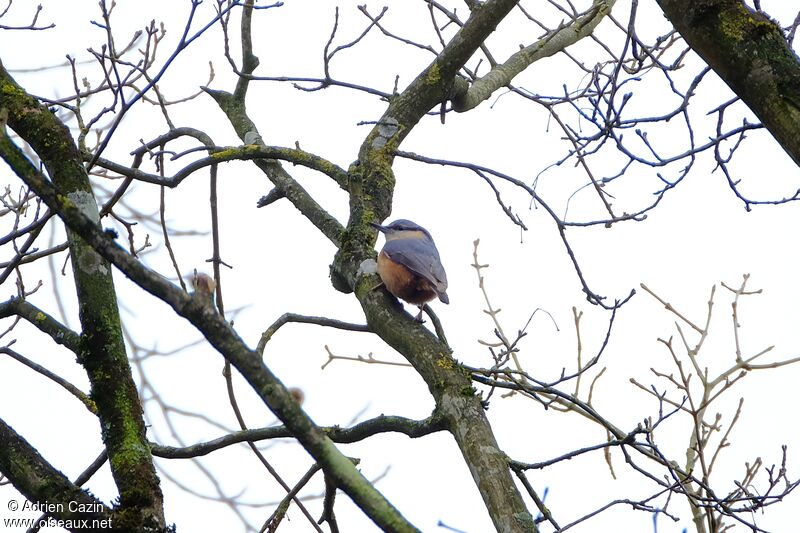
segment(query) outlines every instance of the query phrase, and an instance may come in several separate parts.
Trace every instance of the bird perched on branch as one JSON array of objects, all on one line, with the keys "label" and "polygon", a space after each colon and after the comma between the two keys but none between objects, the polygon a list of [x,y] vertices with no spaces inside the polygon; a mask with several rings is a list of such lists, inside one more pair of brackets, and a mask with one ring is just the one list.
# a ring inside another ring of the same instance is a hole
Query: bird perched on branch
[{"label": "bird perched on branch", "polygon": [[370,224],[384,234],[387,241],[378,255],[377,271],[387,290],[396,297],[418,306],[420,310],[417,320],[421,320],[423,305],[437,296],[443,303],[450,304],[446,291],[448,286],[447,278],[438,251],[430,234],[426,229],[411,221],[403,219],[399,219],[386,226],[374,223]]}]

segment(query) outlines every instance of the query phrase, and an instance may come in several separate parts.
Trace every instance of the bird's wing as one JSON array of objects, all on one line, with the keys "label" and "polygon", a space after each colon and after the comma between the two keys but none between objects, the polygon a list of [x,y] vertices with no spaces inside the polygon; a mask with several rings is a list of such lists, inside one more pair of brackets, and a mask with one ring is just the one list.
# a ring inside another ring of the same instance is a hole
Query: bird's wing
[{"label": "bird's wing", "polygon": [[444,294],[448,285],[446,275],[437,250],[434,244],[422,239],[398,239],[387,242],[382,251],[388,255],[390,259],[405,266],[415,273],[423,277],[433,284],[437,291]]}]

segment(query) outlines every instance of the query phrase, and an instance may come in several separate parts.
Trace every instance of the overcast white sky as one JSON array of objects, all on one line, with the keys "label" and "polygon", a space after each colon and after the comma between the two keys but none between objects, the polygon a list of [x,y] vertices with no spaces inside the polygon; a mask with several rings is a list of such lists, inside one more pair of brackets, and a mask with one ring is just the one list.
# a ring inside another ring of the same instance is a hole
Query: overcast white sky
[{"label": "overcast white sky", "polygon": [[[667,389],[648,369],[675,372],[670,355],[657,340],[676,336],[675,317],[638,287],[643,282],[694,321],[704,323],[711,286],[717,285],[711,333],[699,358],[712,375],[735,362],[730,293],[719,282],[736,287],[750,273],[749,288],[764,291],[739,301],[740,339],[744,357],[774,345],[764,362],[797,357],[800,288],[795,278],[800,259],[794,230],[800,222],[798,205],[762,206],[747,212],[707,156],[644,222],[568,230],[568,235],[591,289],[613,301],[636,289],[638,294],[619,311],[611,342],[597,367],[608,367],[594,390],[594,406],[626,431],[657,411],[656,403],[629,380]],[[491,357],[479,340],[493,340],[493,329],[472,267],[473,241],[479,238],[486,285],[507,334],[513,335],[537,308],[552,314],[537,313],[520,345],[523,366],[538,377],[549,380],[576,366],[573,306],[582,312],[584,360],[597,352],[610,314],[587,302],[551,219],[519,190],[502,187],[504,198],[530,229],[522,234],[501,211],[487,185],[470,172],[397,160],[393,218],[410,218],[431,230],[447,270],[451,305],[433,304],[458,359],[472,366],[491,366]],[[234,268],[223,272],[226,309],[235,311],[236,331],[254,347],[262,331],[285,311],[365,322],[355,297],[335,292],[327,276],[334,249],[286,200],[258,210],[254,204],[270,187],[251,163],[231,163],[219,168],[223,258]],[[304,389],[306,410],[319,425],[347,424],[383,413],[424,419],[434,405],[422,380],[407,368],[336,361],[323,370],[327,346],[334,354],[403,361],[375,336],[289,324],[271,340],[264,358],[284,383]],[[343,448],[370,478],[383,475],[377,486],[421,531],[439,531],[438,522],[472,533],[491,531],[491,523],[452,438],[443,433],[417,440],[388,435]],[[512,95],[503,95],[466,114],[425,120],[406,140],[403,150],[489,166],[529,183],[568,149],[545,112]],[[288,84],[252,83],[248,108],[267,144],[302,147],[347,168],[369,129],[356,123],[379,118],[385,105],[374,97],[334,88],[314,93],[298,92]],[[102,450],[96,420],[60,389],[12,361],[0,357],[0,416],[73,479]],[[726,428],[742,395],[745,408],[717,468],[721,490],[725,492],[757,456],[768,465],[780,460],[780,445],[789,444],[789,476],[800,476],[795,392],[800,366],[753,373],[716,404]],[[29,70],[63,63],[65,53],[88,62],[87,48],[102,46],[104,33],[88,21],[100,19],[96,2],[43,2],[42,22],[56,22],[56,29],[39,32],[0,31],[1,60],[24,87],[35,94],[57,99],[72,92],[69,69]],[[333,2],[289,2],[284,7],[259,13],[253,27],[262,75],[320,75],[322,50],[333,23]],[[572,414],[558,414],[520,396],[504,399],[495,394],[488,413],[502,448],[514,459],[534,463],[605,440],[604,431]],[[547,505],[564,524],[616,497],[643,498],[656,490],[630,470],[615,450],[613,481],[601,453],[590,454],[529,476],[536,490],[548,489]],[[181,353],[144,360],[143,369],[165,403],[235,426],[221,374],[222,357],[201,344]],[[334,62],[334,76],[391,90],[396,74],[402,89],[431,59],[428,53],[399,46],[376,34]],[[732,164],[745,192],[763,200],[791,196],[800,186],[799,170],[764,131],[754,131]],[[116,273],[126,330],[139,347],[169,351],[198,339],[198,333]],[[168,98],[181,98],[208,83],[209,60],[215,68],[211,88],[232,90],[233,78],[221,52],[221,34],[215,27],[180,56],[160,85]],[[278,501],[282,495],[244,447],[213,454],[203,461],[226,493],[256,504]],[[236,531],[241,525],[225,505],[193,496],[163,477],[167,517],[183,531]],[[160,57],[167,57],[182,29],[189,2],[119,2],[114,15],[118,46],[154,18],[168,27]],[[173,229],[209,231],[207,173],[200,172],[167,194],[167,214]],[[23,325],[16,328],[16,349],[88,391],[88,382],[73,357]],[[149,140],[167,130],[159,111],[140,103],[119,129],[105,156],[126,164],[139,139]],[[171,109],[174,124],[202,129],[219,145],[240,144],[219,110],[207,96]],[[434,43],[425,3],[394,1],[367,5],[374,15],[388,4],[387,25],[401,34]],[[532,66],[518,84],[539,92],[578,87],[582,79],[555,57]],[[560,215],[584,174],[571,163],[542,173],[537,190]],[[648,204],[657,182],[651,169],[637,169],[610,190],[621,212]],[[580,526],[575,531],[653,531],[652,516],[619,506]],[[288,168],[330,212],[346,223],[348,198],[326,178],[299,168]],[[310,458],[297,445],[275,443],[265,453],[290,483],[307,470]],[[176,251],[182,271],[209,270],[210,236],[176,239]],[[213,499],[216,490],[189,461],[157,461],[164,474]],[[673,418],[655,435],[665,451],[681,462],[690,433],[687,419]],[[45,284],[30,300],[58,317],[51,274],[44,264],[24,268],[26,285]],[[796,522],[798,494],[753,519],[767,531],[785,531]],[[492,41],[499,58],[539,35],[528,26],[501,26]],[[631,106],[657,109],[670,105],[668,95],[646,80],[632,86]],[[223,429],[172,414],[185,444],[219,437]],[[239,380],[238,396],[251,428],[273,423],[274,418]],[[366,21],[353,2],[340,2],[340,44],[358,35]],[[342,494],[336,508],[344,531],[370,531],[375,529]],[[169,277],[172,273],[157,230],[141,227],[137,239],[148,233],[156,246],[142,258]],[[692,110],[699,117],[732,96],[713,79]],[[652,0],[641,1],[642,35],[656,36],[667,27]],[[573,220],[592,220],[598,199],[586,190],[569,205]],[[153,401],[149,403],[152,441],[177,445]],[[139,184],[133,194],[139,209],[152,213],[158,208],[158,188]],[[677,532],[692,526],[686,505],[672,502],[683,521],[658,520],[658,532]],[[92,491],[109,503],[115,496],[107,468],[88,483]],[[68,277],[58,276],[70,327],[79,328]],[[763,9],[788,24],[789,2],[764,0]],[[294,510],[280,531],[309,531],[303,517]],[[5,501],[19,497],[10,486],[0,487],[0,518],[10,517]],[[272,509],[254,506],[244,510],[257,528]],[[665,150],[681,145],[677,127],[658,138]],[[18,1],[8,16],[24,22],[32,6]],[[100,82],[93,64],[79,65],[94,87]],[[612,155],[594,160],[601,174],[615,164]],[[212,1],[198,10],[197,25],[212,17]],[[630,4],[619,0],[613,13],[626,22]],[[2,184],[19,185],[5,166],[1,167]],[[590,64],[592,48],[577,49]],[[4,296],[15,292],[9,280]],[[57,271],[66,258],[55,257]]]}]

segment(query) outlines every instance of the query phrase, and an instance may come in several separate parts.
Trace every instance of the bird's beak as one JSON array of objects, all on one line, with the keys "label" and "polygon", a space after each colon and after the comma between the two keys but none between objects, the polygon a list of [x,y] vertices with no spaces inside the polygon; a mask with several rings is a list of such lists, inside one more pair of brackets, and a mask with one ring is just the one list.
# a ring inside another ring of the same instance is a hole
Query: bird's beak
[{"label": "bird's beak", "polygon": [[379,224],[372,222],[371,221],[370,225],[379,231],[383,233],[385,233],[387,229],[387,228]]}]

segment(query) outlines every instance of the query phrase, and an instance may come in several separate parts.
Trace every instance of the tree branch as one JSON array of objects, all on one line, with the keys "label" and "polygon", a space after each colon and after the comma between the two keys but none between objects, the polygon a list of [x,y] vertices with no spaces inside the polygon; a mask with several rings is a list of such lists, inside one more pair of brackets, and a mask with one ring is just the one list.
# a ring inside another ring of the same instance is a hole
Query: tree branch
[{"label": "tree branch", "polygon": [[[390,432],[395,432],[404,434],[411,438],[418,438],[433,433],[444,430],[443,419],[437,416],[432,416],[420,421],[397,416],[381,415],[373,419],[365,421],[348,428],[332,427],[320,428],[331,440],[337,443],[351,443],[358,442],[375,435]],[[177,447],[165,446],[151,443],[151,448],[155,456],[172,459],[187,458],[202,456],[231,445],[244,442],[254,442],[279,438],[291,438],[294,434],[285,426],[278,426],[238,431],[213,440],[185,447]]]},{"label": "tree branch", "polygon": [[81,349],[80,336],[69,328],[59,322],[53,317],[27,301],[20,298],[11,298],[10,300],[0,303],[0,318],[5,318],[11,316],[18,316],[24,319],[44,333],[50,336],[53,341],[64,346],[76,354],[79,354]]},{"label": "tree branch", "polygon": [[[116,527],[111,510],[100,501],[71,482],[66,476],[51,465],[38,453],[36,449],[0,418],[0,470],[28,500],[41,505],[43,509],[53,509],[52,515],[62,520],[110,520],[110,525]],[[79,513],[73,510],[79,508],[74,504],[93,511]]]},{"label": "tree branch", "polygon": [[800,59],[787,41],[779,25],[763,14],[751,9],[741,0],[657,0],[666,16],[692,48],[752,110],[796,164],[800,165]]},{"label": "tree branch", "polygon": [[463,112],[472,109],[488,98],[498,89],[510,83],[513,79],[536,61],[554,55],[593,33],[596,27],[612,9],[617,0],[595,0],[588,10],[567,24],[563,24],[557,28],[549,32],[535,43],[528,46],[511,55],[504,63],[495,65],[490,71],[467,87],[466,81],[457,85],[452,99],[454,111]]},{"label": "tree branch", "polygon": [[[322,208],[306,190],[285,171],[278,161],[266,159],[255,159],[254,163],[286,198],[338,248],[341,244],[342,233],[344,229],[339,222]],[[243,101],[237,101],[232,94],[224,91],[206,89],[207,93],[214,99],[225,113],[242,141],[248,144],[265,145],[255,125],[249,118]]]},{"label": "tree branch", "polygon": [[256,349],[258,353],[262,354],[266,345],[275,333],[284,325],[291,322],[296,323],[314,324],[344,330],[362,332],[370,332],[370,328],[366,325],[349,323],[334,319],[324,317],[312,316],[308,316],[292,313],[283,313],[262,335]]},{"label": "tree branch", "polygon": [[[94,249],[69,227],[67,233],[78,300],[82,333],[79,360],[85,368],[92,387],[91,394],[96,404],[103,438],[122,507],[128,509],[135,527],[164,529],[163,497],[147,443],[141,404],[132,376],[122,335],[115,290],[109,265]],[[47,169],[52,185],[35,168],[4,131],[0,131],[0,154],[21,178],[35,176],[36,180],[54,192],[53,186],[59,187],[59,194],[49,196],[53,211],[68,204],[73,212],[80,214],[86,227],[100,234],[99,214],[95,198],[80,156],[68,129],[48,109],[26,93],[0,64],[0,115],[8,116],[8,124],[35,150]]]},{"label": "tree branch", "polygon": [[7,347],[0,347],[0,353],[4,354],[17,361],[54,382],[63,388],[82,402],[87,409],[93,414],[97,415],[97,407],[95,402],[86,394],[73,384],[46,368],[34,362],[15,351]]},{"label": "tree branch", "polygon": [[149,173],[125,166],[103,158],[98,158],[97,165],[125,176],[140,181],[174,188],[193,173],[203,168],[225,162],[260,159],[277,160],[283,160],[321,172],[332,178],[340,187],[345,188],[347,181],[347,173],[338,166],[316,155],[297,149],[251,144],[237,147],[219,147],[212,150],[209,156],[192,162],[181,169],[174,176],[164,176]]}]

